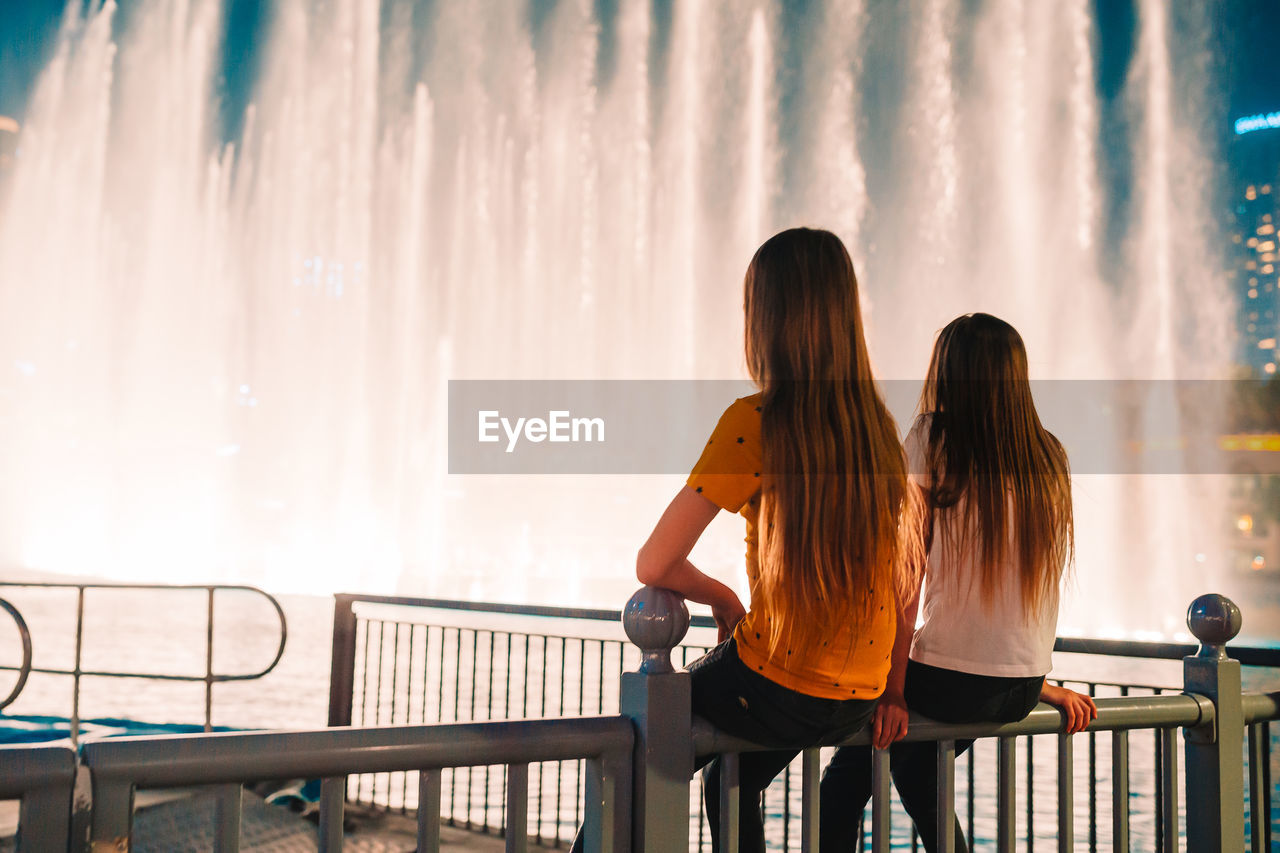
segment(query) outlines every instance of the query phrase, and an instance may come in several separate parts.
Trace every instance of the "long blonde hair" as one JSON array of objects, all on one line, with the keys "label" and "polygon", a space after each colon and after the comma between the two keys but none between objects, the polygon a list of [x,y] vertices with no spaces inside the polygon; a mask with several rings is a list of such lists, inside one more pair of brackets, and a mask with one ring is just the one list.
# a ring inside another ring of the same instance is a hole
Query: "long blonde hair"
[{"label": "long blonde hair", "polygon": [[974,559],[982,602],[989,607],[1003,583],[1018,583],[1027,616],[1034,615],[1061,579],[1074,557],[1074,534],[1069,463],[1063,445],[1041,424],[1032,398],[1025,345],[1017,331],[1009,324],[989,314],[975,313],[956,318],[938,334],[919,408],[932,414],[926,457],[934,483],[930,501],[935,513],[954,514],[958,523],[943,525],[942,554],[948,566],[965,556]]},{"label": "long blonde hair", "polygon": [[763,483],[759,529],[760,589],[774,613],[770,644],[804,645],[833,630],[830,621],[812,615],[815,608],[845,622],[854,632],[886,594],[905,594],[922,562],[918,504],[907,479],[907,465],[894,422],[875,384],[863,331],[855,271],[846,249],[836,235],[823,230],[791,229],[771,237],[756,251],[745,276],[746,359],[749,370],[762,392]]}]

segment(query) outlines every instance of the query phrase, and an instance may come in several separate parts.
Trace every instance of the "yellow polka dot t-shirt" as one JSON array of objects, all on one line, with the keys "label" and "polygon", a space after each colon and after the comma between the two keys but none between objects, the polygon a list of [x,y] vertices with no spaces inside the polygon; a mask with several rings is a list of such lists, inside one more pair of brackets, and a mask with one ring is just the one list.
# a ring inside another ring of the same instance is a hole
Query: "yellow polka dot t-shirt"
[{"label": "yellow polka dot t-shirt", "polygon": [[872,606],[872,619],[865,624],[851,625],[852,614],[824,612],[815,606],[810,618],[825,620],[827,629],[808,646],[790,649],[780,644],[771,654],[769,648],[770,603],[762,597],[759,587],[757,532],[762,478],[761,399],[759,394],[738,399],[725,411],[687,481],[688,485],[723,509],[742,515],[746,522],[746,568],[750,590],[749,611],[734,632],[738,653],[744,664],[778,684],[806,695],[836,699],[873,699],[884,691],[896,626],[893,592],[885,589]]}]

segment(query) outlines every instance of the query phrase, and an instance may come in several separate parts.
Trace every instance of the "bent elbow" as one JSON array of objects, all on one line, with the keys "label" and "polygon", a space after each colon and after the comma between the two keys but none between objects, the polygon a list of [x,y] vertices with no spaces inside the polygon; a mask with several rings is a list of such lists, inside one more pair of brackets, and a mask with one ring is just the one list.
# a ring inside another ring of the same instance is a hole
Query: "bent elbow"
[{"label": "bent elbow", "polygon": [[662,587],[667,574],[667,567],[659,560],[654,559],[653,555],[643,547],[637,554],[636,565],[636,577],[641,584],[647,586]]}]

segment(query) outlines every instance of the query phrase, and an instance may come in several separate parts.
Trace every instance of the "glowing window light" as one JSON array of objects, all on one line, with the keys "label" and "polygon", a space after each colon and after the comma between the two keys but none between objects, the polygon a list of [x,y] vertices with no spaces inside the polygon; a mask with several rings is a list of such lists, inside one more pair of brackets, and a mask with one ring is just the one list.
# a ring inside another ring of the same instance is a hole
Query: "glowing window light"
[{"label": "glowing window light", "polygon": [[1271,214],[1267,213],[1268,214],[1263,214],[1262,219],[1264,223],[1272,223],[1272,218]]},{"label": "glowing window light", "polygon": [[1255,187],[1251,186],[1246,189],[1245,194],[1246,200],[1255,200],[1257,196]]},{"label": "glowing window light", "polygon": [[1271,224],[1263,224],[1256,229],[1256,233],[1263,236],[1275,233],[1275,226]]},{"label": "glowing window light", "polygon": [[1245,268],[1248,270],[1257,270],[1257,265],[1256,261],[1251,260],[1245,263]]},{"label": "glowing window light", "polygon": [[1258,241],[1257,237],[1250,237],[1246,244],[1249,248],[1253,248],[1257,246],[1259,241]]},{"label": "glowing window light", "polygon": [[1236,525],[1239,532],[1248,534],[1253,531],[1253,519],[1251,514],[1246,513],[1239,515]]},{"label": "glowing window light", "polygon": [[1270,263],[1276,261],[1276,256],[1274,252],[1265,252],[1260,255],[1260,260],[1266,263]]},{"label": "glowing window light", "polygon": [[1272,188],[1270,184],[1265,184],[1259,190],[1261,194],[1270,194]]},{"label": "glowing window light", "polygon": [[1256,299],[1258,295],[1257,288],[1248,290],[1248,299]]},{"label": "glowing window light", "polygon": [[1238,234],[1234,234],[1232,238],[1234,244],[1239,244],[1242,242],[1242,235]]},{"label": "glowing window light", "polygon": [[1266,564],[1265,558],[1261,555],[1255,555],[1251,563],[1251,568],[1255,571],[1259,571],[1265,568]]},{"label": "glowing window light", "polygon": [[1276,246],[1274,240],[1259,241],[1258,248],[1259,252],[1270,252],[1275,250]]},{"label": "glowing window light", "polygon": [[1274,264],[1268,263],[1262,266],[1260,271],[1264,274],[1271,274],[1274,270]]},{"label": "glowing window light", "polygon": [[1261,113],[1236,119],[1233,125],[1236,135],[1242,135],[1252,132],[1280,128],[1280,110],[1269,113]]},{"label": "glowing window light", "polygon": [[1274,374],[1276,371],[1276,363],[1267,363],[1264,368],[1264,372],[1267,374]]}]

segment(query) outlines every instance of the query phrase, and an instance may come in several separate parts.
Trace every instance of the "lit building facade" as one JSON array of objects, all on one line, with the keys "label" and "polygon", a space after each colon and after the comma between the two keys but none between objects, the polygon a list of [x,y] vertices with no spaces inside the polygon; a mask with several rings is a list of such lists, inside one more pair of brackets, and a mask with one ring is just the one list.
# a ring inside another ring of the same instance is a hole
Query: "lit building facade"
[{"label": "lit building facade", "polygon": [[1239,178],[1233,193],[1233,276],[1236,281],[1241,312],[1240,322],[1241,360],[1260,376],[1273,376],[1280,367],[1280,240],[1276,232],[1280,222],[1280,112],[1239,118],[1235,123],[1232,156]]}]

